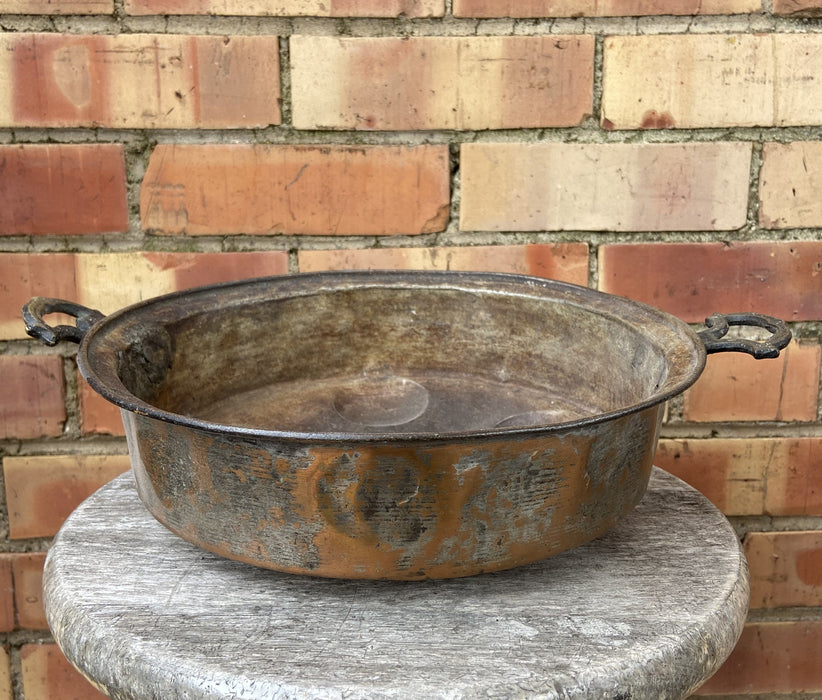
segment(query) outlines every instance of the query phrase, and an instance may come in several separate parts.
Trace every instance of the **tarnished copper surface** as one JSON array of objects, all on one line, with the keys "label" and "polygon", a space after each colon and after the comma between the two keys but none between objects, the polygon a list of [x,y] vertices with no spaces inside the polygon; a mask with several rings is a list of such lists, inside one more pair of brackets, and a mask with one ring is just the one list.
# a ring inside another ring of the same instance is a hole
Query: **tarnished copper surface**
[{"label": "tarnished copper surface", "polygon": [[222,555],[281,570],[333,577],[414,579],[454,577],[509,568],[550,556],[603,534],[642,498],[650,474],[660,409],[655,407],[593,427],[589,426],[554,435],[445,443],[309,445],[260,440],[244,445],[229,437],[174,425],[129,413],[124,414],[139,492],[150,511],[176,534]]},{"label": "tarnished copper surface", "polygon": [[604,533],[642,498],[649,477],[663,402],[693,383],[705,362],[705,346],[685,324],[655,309],[580,287],[524,277],[481,273],[329,273],[257,280],[196,290],[150,301],[106,318],[86,335],[78,356],[81,369],[94,388],[122,408],[139,493],[154,516],[184,538],[223,555],[279,570],[334,577],[412,579],[461,576],[508,568],[550,556]]}]

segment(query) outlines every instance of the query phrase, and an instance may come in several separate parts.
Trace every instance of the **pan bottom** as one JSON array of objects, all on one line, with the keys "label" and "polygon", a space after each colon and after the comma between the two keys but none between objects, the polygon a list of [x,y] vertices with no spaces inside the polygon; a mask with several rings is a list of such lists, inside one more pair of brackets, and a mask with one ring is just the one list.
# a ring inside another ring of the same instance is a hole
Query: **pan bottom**
[{"label": "pan bottom", "polygon": [[250,428],[281,431],[382,433],[455,432],[556,424],[579,419],[599,412],[601,408],[589,407],[551,393],[544,388],[502,381],[484,376],[451,372],[409,372],[398,375],[386,370],[364,373],[360,376],[274,383],[225,397],[211,404],[188,412],[190,416],[212,422]]}]

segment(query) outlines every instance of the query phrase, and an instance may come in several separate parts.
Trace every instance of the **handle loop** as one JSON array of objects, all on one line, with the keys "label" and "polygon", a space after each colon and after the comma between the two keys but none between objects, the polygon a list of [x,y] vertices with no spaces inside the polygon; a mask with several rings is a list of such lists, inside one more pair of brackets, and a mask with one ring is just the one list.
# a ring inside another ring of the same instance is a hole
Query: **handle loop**
[{"label": "handle loop", "polygon": [[[103,313],[78,304],[64,300],[44,297],[34,297],[22,307],[22,314],[28,335],[39,340],[50,347],[63,340],[72,342],[80,343],[87,332],[96,322],[104,318]],[[75,318],[76,326],[64,325],[49,326],[43,319],[46,315],[59,312],[67,314]]]},{"label": "handle loop", "polygon": [[[748,353],[757,359],[774,358],[778,357],[781,349],[785,348],[791,340],[791,332],[784,321],[761,314],[751,313],[737,313],[733,314],[714,314],[705,320],[706,329],[697,333],[705,345],[707,354],[719,352],[735,351]],[[771,337],[762,341],[734,338],[730,339],[724,338],[731,326],[745,326],[765,328],[771,332]]]}]

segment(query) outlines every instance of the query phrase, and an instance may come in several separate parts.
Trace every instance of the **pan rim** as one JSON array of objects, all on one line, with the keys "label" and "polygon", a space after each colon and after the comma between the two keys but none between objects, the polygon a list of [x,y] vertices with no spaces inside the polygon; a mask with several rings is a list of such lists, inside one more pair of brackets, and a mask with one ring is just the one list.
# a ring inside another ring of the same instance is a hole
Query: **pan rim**
[{"label": "pan rim", "polygon": [[[697,380],[705,366],[706,354],[703,342],[685,322],[653,306],[571,283],[519,274],[494,272],[393,270],[350,270],[344,271],[300,273],[237,280],[187,289],[151,298],[123,308],[97,322],[85,335],[78,350],[78,368],[94,391],[123,410],[145,417],[209,433],[249,439],[325,445],[435,443],[492,439],[518,439],[580,430],[654,407],[681,393]],[[98,349],[117,327],[148,313],[172,309],[183,300],[224,296],[241,304],[240,291],[280,288],[283,298],[338,291],[348,289],[386,286],[404,289],[423,288],[524,296],[566,301],[603,314],[640,332],[652,343],[652,334],[632,324],[609,305],[666,329],[684,352],[682,367],[671,377],[672,360],[666,356],[669,372],[661,388],[643,400],[621,408],[567,421],[548,424],[445,432],[392,432],[388,433],[300,431],[265,429],[213,422],[159,408],[129,392],[117,376],[115,354],[110,348],[103,353]]]}]

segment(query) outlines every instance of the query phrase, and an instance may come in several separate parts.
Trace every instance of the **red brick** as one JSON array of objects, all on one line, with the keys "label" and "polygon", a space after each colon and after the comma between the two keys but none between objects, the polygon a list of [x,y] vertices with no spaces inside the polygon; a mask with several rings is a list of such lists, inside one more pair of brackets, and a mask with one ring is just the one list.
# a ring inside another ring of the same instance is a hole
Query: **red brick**
[{"label": "red brick", "polygon": [[123,148],[116,144],[70,145],[39,145],[0,146],[0,235],[87,234],[128,231],[128,219]]},{"label": "red brick", "polygon": [[551,244],[537,244],[518,246],[490,246],[415,248],[389,248],[349,250],[298,251],[298,262],[301,271],[360,269],[375,269],[474,270],[517,273],[562,280],[586,286],[588,279],[588,245],[583,243]]},{"label": "red brick", "polygon": [[791,532],[750,532],[744,538],[744,548],[751,575],[751,608],[770,608],[804,606],[822,606],[822,530]]},{"label": "red brick", "polygon": [[773,14],[782,15],[819,16],[822,12],[822,3],[818,0],[773,0]]},{"label": "red brick", "polygon": [[7,302],[0,311],[0,339],[26,337],[18,309],[33,296],[46,296],[66,299],[109,313],[146,298],[190,287],[253,277],[282,274],[288,270],[288,253],[281,251],[230,253],[179,253],[145,252],[93,254],[0,254],[0,276],[7,291]]},{"label": "red brick", "polygon": [[78,372],[78,395],[80,411],[80,427],[83,435],[89,435],[104,434],[121,436],[125,435],[124,428],[119,407],[105,399],[92,389]]},{"label": "red brick", "polygon": [[463,230],[524,231],[555,230],[663,231],[682,230],[733,230],[744,226],[747,214],[751,153],[751,143],[643,144],[497,143],[471,143],[461,146],[461,203],[460,226]]},{"label": "red brick", "polygon": [[712,421],[816,421],[818,409],[821,346],[816,342],[792,343],[775,360],[762,361],[737,353],[716,354],[709,357],[705,370],[698,381],[685,395],[684,416],[686,420],[699,422]]},{"label": "red brick", "polygon": [[81,502],[110,480],[129,469],[130,465],[128,455],[51,455],[45,456],[5,457],[3,464],[9,522],[9,539],[48,537],[55,534],[68,516]]},{"label": "red brick", "polygon": [[0,13],[19,14],[35,14],[54,15],[77,14],[111,14],[113,10],[113,0],[0,0]]},{"label": "red brick", "polygon": [[279,123],[279,49],[277,36],[197,36],[122,34],[117,35],[35,34],[0,34],[0,55],[4,55],[6,73],[10,78],[0,86],[0,126],[61,127],[97,126],[119,128],[217,128],[260,127]]},{"label": "red brick", "polygon": [[3,388],[0,398],[0,438],[22,438],[55,437],[61,435],[66,418],[64,380],[62,358],[55,356],[21,356],[5,355],[0,357],[0,384]]},{"label": "red brick", "polygon": [[723,439],[662,439],[659,443],[654,463],[675,474],[699,490],[727,515],[822,515],[822,471],[818,468],[822,459],[822,438],[769,438]]},{"label": "red brick", "polygon": [[30,254],[0,253],[0,280],[2,280],[3,302],[0,306],[0,336],[2,340],[27,337],[21,317],[21,306],[35,296],[42,296],[76,300],[76,284],[74,266],[74,254]]},{"label": "red brick", "polygon": [[819,125],[822,121],[822,36],[815,34],[698,34],[608,37],[605,42],[603,77],[602,123],[605,128],[636,129]]},{"label": "red brick", "polygon": [[401,16],[414,18],[442,16],[444,12],[444,0],[250,0],[240,3],[229,0],[125,0],[126,13],[137,15],[156,14],[181,14],[301,16],[344,17],[396,17]]},{"label": "red brick", "polygon": [[23,645],[20,652],[23,687],[26,700],[106,700],[107,696],[101,693],[88,682],[66,659],[56,644],[40,643]]},{"label": "red brick", "polygon": [[592,112],[594,36],[545,36],[340,38],[323,36],[295,36],[291,38],[293,122],[298,129],[487,129],[568,126],[576,125]]},{"label": "red brick", "polygon": [[651,304],[692,323],[701,322],[713,312],[753,311],[793,321],[822,319],[822,295],[819,290],[822,279],[822,241],[760,242],[704,243],[648,243],[601,246],[599,250],[600,286],[602,290]]},{"label": "red brick", "polygon": [[[14,630],[16,625],[15,616],[14,589],[12,566],[12,557],[15,555],[7,554],[2,554],[0,557],[0,632],[10,632]],[[0,698],[4,697],[0,692]]]},{"label": "red brick", "polygon": [[822,691],[822,620],[748,623],[735,649],[722,667],[696,694],[709,695],[769,693],[817,693]]},{"label": "red brick", "polygon": [[156,233],[175,234],[354,234],[369,235],[429,233],[445,229],[449,212],[449,156],[447,146],[370,146],[360,147],[334,146],[202,145],[159,145],[152,154],[141,191],[142,227]]},{"label": "red brick", "polygon": [[760,199],[759,220],[762,227],[777,229],[804,227],[822,227],[822,202],[818,195],[822,185],[822,140],[813,142],[768,143],[763,146],[763,162],[760,178],[759,195]]},{"label": "red brick", "polygon": [[17,628],[32,630],[44,630],[48,629],[42,598],[42,579],[46,556],[44,552],[17,554],[12,555],[12,568],[14,584],[14,593],[17,624]]},{"label": "red brick", "polygon": [[761,0],[712,0],[707,2],[698,0],[521,0],[454,0],[454,15],[460,17],[548,17],[682,15],[752,13],[761,11]]}]

